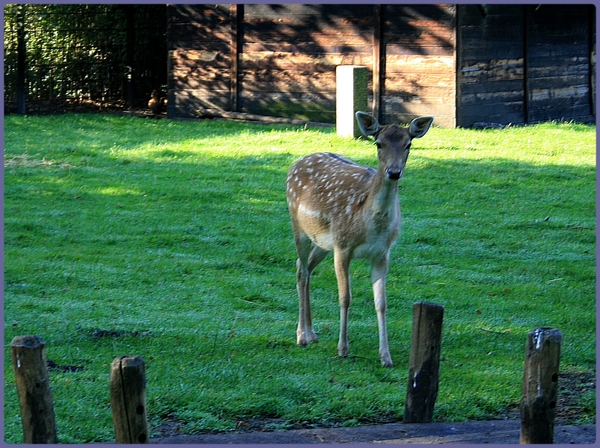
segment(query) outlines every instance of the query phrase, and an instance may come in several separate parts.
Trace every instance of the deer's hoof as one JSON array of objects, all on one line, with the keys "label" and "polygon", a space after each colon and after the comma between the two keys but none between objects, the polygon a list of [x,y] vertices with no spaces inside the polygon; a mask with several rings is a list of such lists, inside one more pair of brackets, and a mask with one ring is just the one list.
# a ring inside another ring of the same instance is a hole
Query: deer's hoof
[{"label": "deer's hoof", "polygon": [[298,331],[297,334],[297,344],[301,346],[305,346],[309,344],[310,343],[314,343],[318,342],[318,338],[315,332],[311,330],[312,331]]},{"label": "deer's hoof", "polygon": [[346,345],[345,347],[338,347],[338,356],[341,357],[348,357],[349,353],[349,349]]},{"label": "deer's hoof", "polygon": [[393,367],[393,362],[390,355],[389,354],[385,354],[380,356],[382,366],[387,367]]}]

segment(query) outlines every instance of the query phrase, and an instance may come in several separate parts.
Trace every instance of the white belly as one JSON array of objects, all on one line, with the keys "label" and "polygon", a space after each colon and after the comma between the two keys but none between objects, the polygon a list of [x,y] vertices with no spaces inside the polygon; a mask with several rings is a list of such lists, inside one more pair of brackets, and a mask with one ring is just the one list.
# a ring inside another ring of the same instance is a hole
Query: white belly
[{"label": "white belly", "polygon": [[311,239],[313,243],[325,250],[329,251],[333,251],[333,236],[330,227],[330,218],[319,211],[311,209],[303,204],[298,205],[298,220],[303,230]]}]

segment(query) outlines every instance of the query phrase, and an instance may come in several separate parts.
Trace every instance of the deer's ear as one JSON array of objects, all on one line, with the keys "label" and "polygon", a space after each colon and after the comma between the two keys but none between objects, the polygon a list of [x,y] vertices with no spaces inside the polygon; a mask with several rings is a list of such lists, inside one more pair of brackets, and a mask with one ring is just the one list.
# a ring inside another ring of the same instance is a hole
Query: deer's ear
[{"label": "deer's ear", "polygon": [[434,119],[432,116],[425,117],[415,118],[411,123],[408,131],[411,138],[419,138],[424,136],[428,131]]},{"label": "deer's ear", "polygon": [[361,111],[356,111],[356,118],[360,129],[362,133],[366,136],[372,136],[376,137],[379,132],[381,127],[377,119],[366,113]]}]

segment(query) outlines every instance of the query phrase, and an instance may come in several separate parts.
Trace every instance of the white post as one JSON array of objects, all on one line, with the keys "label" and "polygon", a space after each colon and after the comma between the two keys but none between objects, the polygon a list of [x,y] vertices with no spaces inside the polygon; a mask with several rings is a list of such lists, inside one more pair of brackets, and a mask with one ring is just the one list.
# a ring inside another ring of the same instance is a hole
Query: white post
[{"label": "white post", "polygon": [[368,113],[368,93],[367,89],[368,75],[368,68],[364,66],[347,65],[349,66],[336,66],[336,127],[338,136],[356,138],[362,134],[355,118],[355,113],[360,110]]}]

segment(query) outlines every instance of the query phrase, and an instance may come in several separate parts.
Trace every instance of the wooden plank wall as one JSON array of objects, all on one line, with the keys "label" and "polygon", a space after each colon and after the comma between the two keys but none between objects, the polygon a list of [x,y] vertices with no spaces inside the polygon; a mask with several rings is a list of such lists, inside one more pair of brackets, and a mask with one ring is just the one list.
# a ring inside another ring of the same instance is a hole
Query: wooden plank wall
[{"label": "wooden plank wall", "polygon": [[241,59],[241,111],[260,114],[298,118],[335,123],[336,65],[365,65],[372,68],[373,5],[302,5],[298,4],[278,5],[244,5],[243,38],[243,47]]},{"label": "wooden plank wall", "polygon": [[436,125],[444,127],[470,126],[477,121],[520,124],[555,119],[590,121],[594,116],[595,8],[591,5],[305,5],[174,5],[168,6],[169,90],[169,117],[194,117],[199,107],[335,123],[335,69],[337,65],[364,65],[370,69],[370,104],[379,112],[382,123],[407,122],[418,115],[434,115]]},{"label": "wooden plank wall", "polygon": [[591,117],[590,96],[590,60],[591,50],[590,46],[589,25],[592,9],[589,5],[557,5],[546,4],[524,6],[528,32],[527,43],[527,67],[529,98],[527,122],[536,122],[552,120],[581,120]]},{"label": "wooden plank wall", "polygon": [[[210,6],[206,5],[169,5],[169,58],[170,64],[169,117],[194,116],[194,109],[204,107],[335,123],[335,70],[337,65],[364,65],[370,69],[369,102],[373,104],[373,88],[380,88],[382,122],[408,122],[417,115],[436,115],[436,124],[449,127],[454,126],[454,6],[417,5],[410,7],[364,5],[261,5]],[[374,85],[372,76],[374,71],[382,77]]]},{"label": "wooden plank wall", "polygon": [[521,124],[553,120],[593,121],[594,117],[593,90],[594,57],[591,42],[595,41],[595,11],[588,5],[513,5],[460,5],[457,13],[459,33],[457,109],[457,125],[467,127],[478,121]]},{"label": "wooden plank wall", "polygon": [[229,5],[176,5],[168,5],[168,62],[169,66],[168,87],[168,117],[173,118],[195,117],[198,107],[231,110],[231,17]]},{"label": "wooden plank wall", "polygon": [[458,11],[459,35],[458,76],[457,125],[467,127],[476,122],[523,123],[524,103],[524,73],[523,69],[524,53],[524,34],[522,6],[518,5],[460,5]]},{"label": "wooden plank wall", "polygon": [[456,5],[384,5],[383,10],[383,40],[385,47],[385,82],[382,97],[382,122],[408,122],[418,115],[431,115],[435,117],[434,123],[438,126],[451,128],[455,126],[456,93],[455,60],[455,11]]}]

